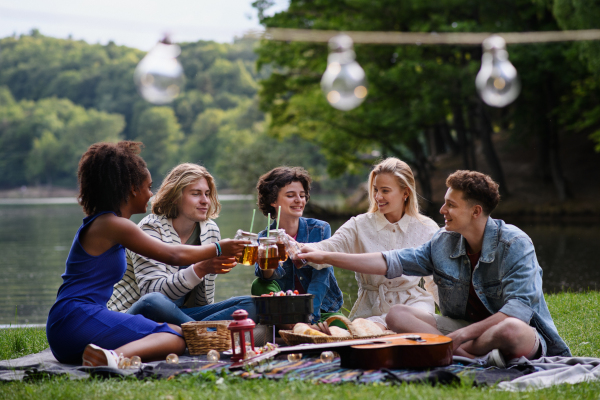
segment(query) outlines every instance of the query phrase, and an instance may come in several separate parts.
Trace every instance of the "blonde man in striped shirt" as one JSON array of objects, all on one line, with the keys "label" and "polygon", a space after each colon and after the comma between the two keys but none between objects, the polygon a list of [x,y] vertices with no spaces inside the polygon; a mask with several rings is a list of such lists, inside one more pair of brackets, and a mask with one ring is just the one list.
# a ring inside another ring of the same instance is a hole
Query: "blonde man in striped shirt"
[{"label": "blonde man in striped shirt", "polygon": [[[244,309],[249,313],[249,317],[256,320],[256,312],[250,296],[236,297],[214,304],[215,282],[216,275],[229,272],[236,264],[235,259],[215,254],[214,258],[185,267],[171,266],[142,256],[127,250],[127,270],[121,281],[114,286],[113,294],[107,305],[110,309],[131,314],[139,314],[158,322],[166,322],[179,325],[191,321],[223,320],[230,319],[232,313],[238,309]],[[156,195],[152,204],[152,213],[145,217],[138,225],[149,235],[169,244],[181,244],[196,245],[214,243],[220,240],[220,231],[213,219],[218,217],[221,208],[213,178],[205,168],[195,164],[187,163],[176,166],[166,177]]]}]

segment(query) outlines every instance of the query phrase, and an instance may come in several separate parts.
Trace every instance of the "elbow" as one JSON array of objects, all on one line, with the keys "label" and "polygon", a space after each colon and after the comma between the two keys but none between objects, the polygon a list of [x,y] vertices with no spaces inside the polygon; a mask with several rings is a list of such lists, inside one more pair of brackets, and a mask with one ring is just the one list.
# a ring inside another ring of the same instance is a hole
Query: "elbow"
[{"label": "elbow", "polygon": [[169,249],[168,253],[166,254],[165,255],[165,259],[163,262],[169,265],[176,266],[186,265],[184,260],[180,252],[179,252],[174,249]]}]

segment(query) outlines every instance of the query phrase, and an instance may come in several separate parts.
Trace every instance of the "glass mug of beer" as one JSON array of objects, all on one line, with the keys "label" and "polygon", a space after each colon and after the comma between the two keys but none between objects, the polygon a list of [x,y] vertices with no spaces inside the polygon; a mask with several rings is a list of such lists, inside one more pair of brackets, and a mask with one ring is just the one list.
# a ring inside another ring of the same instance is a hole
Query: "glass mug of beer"
[{"label": "glass mug of beer", "polygon": [[269,236],[271,237],[263,237],[259,239],[258,254],[258,264],[260,268],[264,270],[269,269],[276,269],[279,265],[280,258],[279,256],[277,242],[277,237]]},{"label": "glass mug of beer", "polygon": [[307,260],[299,258],[296,255],[302,252],[301,248],[298,242],[291,237],[286,235],[286,250],[289,256],[296,268],[301,268],[307,264]]},{"label": "glass mug of beer", "polygon": [[236,262],[245,265],[250,266],[254,265],[257,261],[258,253],[258,234],[247,232],[240,229],[236,233],[234,239],[239,240],[246,240],[251,241],[251,244],[245,245],[243,253],[241,256],[236,256]]},{"label": "glass mug of beer", "polygon": [[284,229],[274,229],[269,231],[269,237],[276,237],[277,239],[276,243],[278,250],[279,257],[279,261],[282,263],[286,261],[288,257],[286,250],[287,235]]}]

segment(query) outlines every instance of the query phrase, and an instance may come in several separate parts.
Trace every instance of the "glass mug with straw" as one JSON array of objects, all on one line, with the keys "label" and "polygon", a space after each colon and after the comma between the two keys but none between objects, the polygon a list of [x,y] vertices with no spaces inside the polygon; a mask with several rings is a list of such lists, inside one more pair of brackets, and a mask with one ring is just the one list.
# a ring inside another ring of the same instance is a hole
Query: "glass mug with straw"
[{"label": "glass mug with straw", "polygon": [[236,262],[245,265],[249,266],[253,266],[257,262],[258,254],[258,234],[253,233],[244,231],[240,229],[236,232],[234,239],[239,240],[247,240],[252,243],[245,245],[243,253],[241,256],[236,256]]},{"label": "glass mug with straw", "polygon": [[258,254],[258,264],[260,268],[264,270],[269,269],[276,269],[279,265],[280,258],[279,257],[277,242],[277,237],[271,236],[266,237],[262,237],[259,239]]},{"label": "glass mug with straw", "polygon": [[286,233],[284,229],[273,229],[269,231],[269,237],[277,237],[276,244],[278,248],[279,260],[281,264],[286,261],[288,257],[286,250],[286,244],[288,235]]}]

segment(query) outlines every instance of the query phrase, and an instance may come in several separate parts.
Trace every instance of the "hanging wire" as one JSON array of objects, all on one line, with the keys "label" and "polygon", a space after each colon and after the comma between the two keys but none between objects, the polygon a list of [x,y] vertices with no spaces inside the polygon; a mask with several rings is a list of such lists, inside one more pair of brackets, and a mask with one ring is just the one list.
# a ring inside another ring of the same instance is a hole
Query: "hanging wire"
[{"label": "hanging wire", "polygon": [[[346,35],[350,36],[355,44],[418,44],[473,45],[479,46],[488,37],[494,35],[502,36],[507,44],[532,43],[540,43],[570,41],[581,41],[600,40],[600,29],[592,29],[588,30],[549,31],[531,32],[519,32],[491,33],[487,32],[469,33],[434,32],[430,33],[412,32],[389,32],[343,31]],[[319,42],[326,42],[343,32],[330,30],[309,30],[299,29],[269,28],[264,31],[249,31],[246,36],[276,41]]]}]

